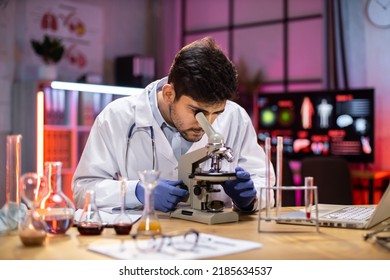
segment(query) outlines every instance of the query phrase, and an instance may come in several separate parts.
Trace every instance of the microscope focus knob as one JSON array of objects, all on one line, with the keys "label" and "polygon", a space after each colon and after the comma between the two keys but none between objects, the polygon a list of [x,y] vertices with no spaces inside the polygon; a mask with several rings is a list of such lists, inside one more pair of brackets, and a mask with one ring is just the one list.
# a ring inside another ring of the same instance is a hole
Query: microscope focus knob
[{"label": "microscope focus knob", "polygon": [[193,193],[194,191],[194,194],[198,196],[199,195],[201,194],[201,187],[197,185],[195,185],[194,188]]}]

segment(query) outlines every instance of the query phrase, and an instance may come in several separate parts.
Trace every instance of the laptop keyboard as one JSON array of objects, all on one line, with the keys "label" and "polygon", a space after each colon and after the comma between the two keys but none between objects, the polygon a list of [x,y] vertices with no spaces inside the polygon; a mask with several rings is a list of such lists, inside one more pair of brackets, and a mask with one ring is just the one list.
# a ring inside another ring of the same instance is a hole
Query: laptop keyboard
[{"label": "laptop keyboard", "polygon": [[344,220],[368,220],[371,216],[375,208],[369,207],[350,207],[348,206],[341,209],[323,216],[323,218],[331,219]]}]

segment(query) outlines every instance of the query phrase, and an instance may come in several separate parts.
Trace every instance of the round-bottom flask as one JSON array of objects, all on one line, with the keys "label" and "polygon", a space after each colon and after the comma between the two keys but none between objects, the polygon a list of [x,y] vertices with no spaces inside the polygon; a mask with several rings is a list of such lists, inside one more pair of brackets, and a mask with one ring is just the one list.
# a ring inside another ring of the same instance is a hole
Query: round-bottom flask
[{"label": "round-bottom flask", "polygon": [[48,193],[41,201],[37,210],[48,226],[48,233],[56,235],[65,234],[73,224],[73,217],[75,208],[72,202],[62,191],[62,173],[61,175],[62,162],[45,162],[45,173],[46,183],[48,187]]},{"label": "round-bottom flask", "polygon": [[36,211],[32,210],[28,210],[24,216],[19,223],[18,228],[18,233],[20,238],[22,242],[25,246],[39,246],[43,244],[47,235],[47,226],[41,217]]},{"label": "round-bottom flask", "polygon": [[86,198],[84,208],[77,225],[78,230],[81,235],[100,235],[104,228],[103,223],[98,210],[95,200],[95,192],[92,190],[86,190]]},{"label": "round-bottom flask", "polygon": [[141,184],[144,189],[145,196],[143,213],[136,232],[152,232],[157,233],[161,232],[161,225],[159,221],[155,212],[154,205],[154,192],[156,185],[157,187],[160,171],[154,170],[146,170],[138,172],[141,182]]},{"label": "round-bottom flask", "polygon": [[46,238],[47,234],[47,225],[37,211],[35,210],[38,203],[47,192],[43,178],[36,173],[32,172],[23,174],[20,180],[20,191],[21,201],[25,203],[30,210],[27,210],[24,216],[22,216],[19,222],[18,227],[18,234],[22,243],[26,246],[39,246],[43,244]]},{"label": "round-bottom flask", "polygon": [[125,211],[126,199],[126,181],[123,179],[121,182],[121,211],[119,215],[115,218],[113,225],[115,231],[117,235],[126,235],[130,233],[133,224],[131,218],[127,215]]}]

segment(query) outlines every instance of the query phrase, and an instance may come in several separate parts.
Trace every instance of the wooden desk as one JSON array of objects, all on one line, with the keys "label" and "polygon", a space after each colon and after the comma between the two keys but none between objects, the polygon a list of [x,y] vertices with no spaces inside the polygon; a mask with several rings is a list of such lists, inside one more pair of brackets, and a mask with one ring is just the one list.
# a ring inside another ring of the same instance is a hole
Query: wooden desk
[{"label": "wooden desk", "polygon": [[[324,260],[328,259],[349,260],[390,259],[390,252],[372,243],[363,240],[362,234],[367,231],[350,229],[321,228],[319,233],[315,232],[315,227],[276,224],[275,222],[262,222],[261,227],[262,231],[258,234],[258,214],[241,216],[239,222],[213,225],[202,224],[178,219],[170,219],[167,214],[159,213],[159,219],[165,232],[169,232],[174,230],[195,228],[201,232],[232,238],[251,240],[263,244],[261,249],[223,256],[215,259],[235,260],[240,259],[294,260]],[[38,247],[24,247],[17,235],[0,236],[0,259],[7,259],[26,260],[35,259],[46,260],[50,259],[65,260],[70,259],[77,260],[81,259],[96,260],[109,259],[108,257],[88,251],[86,247],[92,242],[106,243],[122,237],[116,236],[114,230],[110,228],[105,228],[101,236],[80,236],[76,228],[71,228],[65,236],[48,237],[44,246]],[[292,210],[286,208],[283,210]]]},{"label": "wooden desk", "polygon": [[367,179],[369,182],[369,187],[368,191],[369,195],[369,199],[368,204],[374,204],[374,184],[376,180],[382,180],[380,181],[386,180],[390,180],[390,171],[378,170],[352,170],[351,173],[352,178],[361,179]]}]

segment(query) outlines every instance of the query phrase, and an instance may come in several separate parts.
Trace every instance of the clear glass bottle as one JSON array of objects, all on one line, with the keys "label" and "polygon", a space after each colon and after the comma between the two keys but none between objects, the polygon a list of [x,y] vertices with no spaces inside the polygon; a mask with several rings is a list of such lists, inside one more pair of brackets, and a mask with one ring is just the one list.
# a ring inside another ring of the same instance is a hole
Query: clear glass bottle
[{"label": "clear glass bottle", "polygon": [[48,233],[56,235],[65,234],[73,224],[73,216],[75,211],[75,207],[73,203],[62,191],[62,176],[61,172],[62,168],[62,162],[45,162],[45,178],[48,190],[48,194],[42,199],[37,210],[48,226]]},{"label": "clear glass bottle", "polygon": [[125,210],[126,200],[126,180],[122,179],[121,184],[121,208],[120,213],[115,219],[113,225],[116,234],[121,235],[125,235],[129,234],[132,228],[132,221],[129,215],[127,215]]},{"label": "clear glass bottle", "polygon": [[30,172],[22,175],[20,181],[20,193],[21,201],[26,204],[29,209],[21,219],[18,226],[18,233],[20,238],[22,242],[25,246],[39,246],[43,244],[46,238],[48,229],[47,225],[39,214],[36,210],[37,204],[47,192],[45,189],[44,179],[36,173]]},{"label": "clear glass bottle", "polygon": [[104,228],[103,222],[99,213],[96,203],[95,198],[95,194],[94,190],[87,190],[85,194],[85,204],[83,208],[83,211],[78,222],[77,226],[78,230],[81,235],[100,235]]},{"label": "clear glass bottle", "polygon": [[148,232],[157,233],[161,232],[161,225],[159,221],[155,212],[154,203],[154,190],[158,183],[158,180],[160,175],[160,171],[154,170],[145,170],[138,172],[141,182],[141,184],[144,189],[145,198],[144,199],[144,207],[141,219],[138,225],[137,232],[142,232],[146,233]]}]

